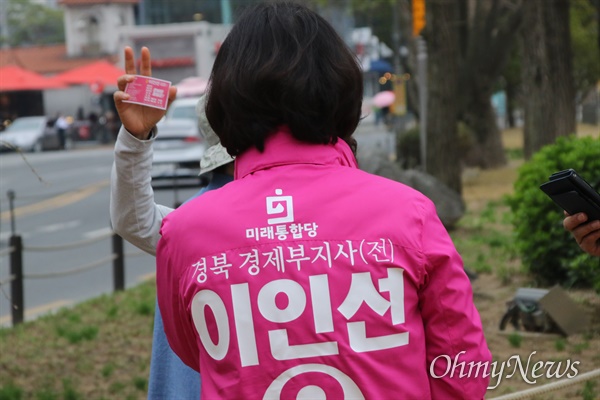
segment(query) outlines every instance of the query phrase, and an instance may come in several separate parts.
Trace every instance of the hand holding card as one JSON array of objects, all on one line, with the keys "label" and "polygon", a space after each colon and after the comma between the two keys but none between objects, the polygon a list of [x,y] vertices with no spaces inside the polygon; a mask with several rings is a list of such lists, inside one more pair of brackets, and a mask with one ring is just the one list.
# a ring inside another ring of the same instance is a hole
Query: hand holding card
[{"label": "hand holding card", "polygon": [[169,88],[171,87],[171,82],[147,76],[136,75],[133,80],[126,85],[124,92],[130,96],[128,100],[123,100],[123,102],[136,104],[166,110],[168,103]]},{"label": "hand holding card", "polygon": [[150,50],[146,47],[142,47],[140,56],[139,69],[139,75],[137,69],[133,49],[129,46],[124,49],[125,68],[126,74],[118,78],[117,83],[119,90],[114,93],[114,99],[116,108],[123,127],[131,134],[141,140],[147,139],[155,126],[164,116],[168,105],[176,98],[176,88],[170,82],[152,77]]}]

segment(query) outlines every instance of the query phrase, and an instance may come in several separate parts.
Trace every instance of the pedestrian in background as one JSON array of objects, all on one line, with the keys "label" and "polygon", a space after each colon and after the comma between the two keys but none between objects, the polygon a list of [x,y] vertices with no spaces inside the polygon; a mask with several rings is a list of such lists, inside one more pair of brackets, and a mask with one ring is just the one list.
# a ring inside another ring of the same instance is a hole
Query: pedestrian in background
[{"label": "pedestrian in background", "polygon": [[59,113],[54,124],[55,128],[56,128],[59,141],[61,149],[66,149],[66,141],[68,130],[70,125],[68,121],[61,112]]},{"label": "pedestrian in background", "polygon": [[[329,23],[303,5],[285,2],[250,5],[234,25],[219,50],[212,70],[206,107],[207,118],[229,154],[235,157],[235,180],[228,185],[195,198],[164,217],[157,249],[157,287],[159,304],[169,344],[182,361],[202,375],[202,398],[409,398],[413,399],[484,398],[489,378],[478,374],[448,373],[452,362],[489,364],[491,360],[471,288],[460,257],[429,199],[405,185],[358,170],[355,154],[356,143],[352,136],[361,118],[363,89],[362,74],[358,61]],[[149,128],[140,115],[139,127]]]}]

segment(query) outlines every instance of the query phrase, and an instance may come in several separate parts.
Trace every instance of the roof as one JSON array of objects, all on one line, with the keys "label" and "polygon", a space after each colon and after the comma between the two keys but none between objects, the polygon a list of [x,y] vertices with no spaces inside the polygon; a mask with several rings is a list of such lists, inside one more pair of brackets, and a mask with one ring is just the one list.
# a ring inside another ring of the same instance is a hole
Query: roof
[{"label": "roof", "polygon": [[59,0],[58,3],[60,5],[64,5],[69,6],[73,5],[77,6],[82,5],[105,4],[138,4],[141,0]]},{"label": "roof", "polygon": [[101,57],[90,58],[86,57],[73,58],[69,58],[66,53],[66,47],[63,43],[59,45],[53,45],[0,49],[0,67],[11,65],[16,65],[24,69],[44,75],[53,75],[100,60],[105,60],[113,64],[119,61],[118,55],[109,55]]}]

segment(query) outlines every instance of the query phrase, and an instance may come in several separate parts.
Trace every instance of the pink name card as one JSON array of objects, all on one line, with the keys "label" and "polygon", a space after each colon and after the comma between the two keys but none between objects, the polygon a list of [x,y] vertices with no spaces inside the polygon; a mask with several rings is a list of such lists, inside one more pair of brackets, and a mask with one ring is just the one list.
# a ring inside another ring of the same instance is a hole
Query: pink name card
[{"label": "pink name card", "polygon": [[168,104],[168,98],[171,82],[147,76],[135,75],[134,80],[128,83],[125,88],[125,93],[129,94],[130,96],[129,100],[122,101],[165,110]]}]

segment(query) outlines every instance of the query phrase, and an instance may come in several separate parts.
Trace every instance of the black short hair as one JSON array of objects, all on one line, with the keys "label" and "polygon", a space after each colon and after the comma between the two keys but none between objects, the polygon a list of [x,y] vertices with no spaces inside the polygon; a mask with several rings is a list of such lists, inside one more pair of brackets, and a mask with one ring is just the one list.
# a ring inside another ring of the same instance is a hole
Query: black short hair
[{"label": "black short hair", "polygon": [[336,143],[339,137],[348,142],[355,151],[356,141],[351,137],[360,120],[363,92],[362,72],[357,58],[330,24],[315,12],[297,2],[260,2],[244,10],[221,46],[212,69],[206,105],[206,115],[222,144],[233,157],[252,147],[263,152],[265,138],[280,126],[285,125],[291,130],[293,136],[301,141],[321,144]]}]

